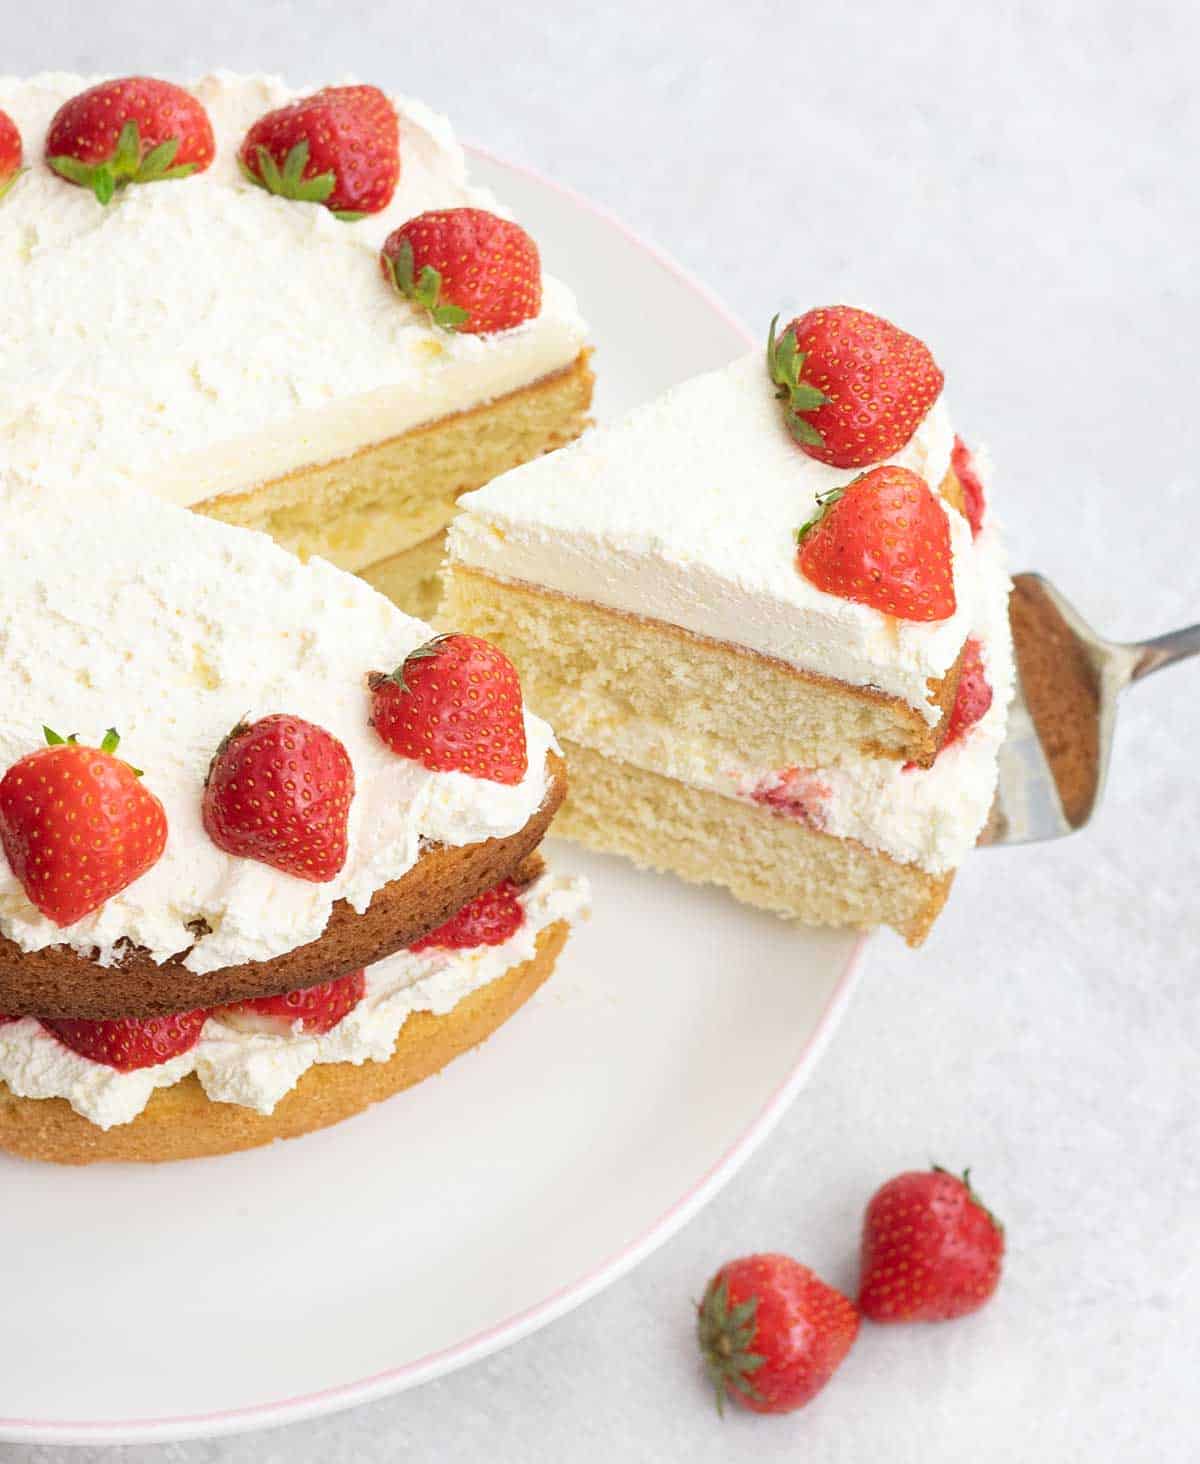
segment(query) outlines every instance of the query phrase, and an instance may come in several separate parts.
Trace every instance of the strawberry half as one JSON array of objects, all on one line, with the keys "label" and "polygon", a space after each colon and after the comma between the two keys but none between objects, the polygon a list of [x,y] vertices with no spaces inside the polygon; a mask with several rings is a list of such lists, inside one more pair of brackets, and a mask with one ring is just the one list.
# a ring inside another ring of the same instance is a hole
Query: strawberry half
[{"label": "strawberry half", "polygon": [[235,1025],[289,1035],[298,1023],[302,1032],[312,1035],[324,1034],[340,1023],[361,1001],[365,993],[365,972],[361,969],[335,980],[276,996],[247,1000],[223,1009],[220,1016],[233,1019]]},{"label": "strawberry half", "polygon": [[86,916],[143,875],[161,857],[167,836],[167,819],[161,802],[142,784],[140,772],[113,755],[120,740],[111,728],[98,749],[80,744],[73,738],[65,740],[46,728],[48,746],[17,760],[0,779],[0,839],[12,870],[36,909],[59,926],[67,926]]},{"label": "strawberry half", "polygon": [[385,277],[401,295],[425,309],[432,323],[444,329],[480,335],[509,329],[540,313],[542,295],[540,256],[535,242],[520,226],[481,209],[457,208],[423,213],[391,233],[382,245],[381,264]]},{"label": "strawberry half", "polygon": [[508,785],[518,784],[526,774],[528,762],[520,682],[512,662],[497,648],[479,637],[461,634],[440,635],[413,651],[392,674],[371,673],[367,682],[372,695],[370,721],[390,749],[435,771],[454,771]]},{"label": "strawberry half", "polygon": [[770,326],[767,357],[769,374],[784,405],[787,426],[798,446],[811,457],[836,467],[862,467],[895,455],[908,443],[942,390],[944,376],[925,344],[879,316],[846,305],[814,309],[792,321],[777,339],[777,316]]},{"label": "strawberry half", "polygon": [[15,123],[7,113],[0,109],[0,200],[7,193],[23,169],[23,151],[20,133]]},{"label": "strawberry half", "polygon": [[990,708],[993,700],[993,691],[987,679],[982,659],[982,646],[977,638],[969,638],[965,644],[955,701],[943,743],[943,747],[961,739],[978,723]]},{"label": "strawberry half", "polygon": [[961,1179],[936,1166],[931,1172],[909,1172],[893,1178],[875,1193],[865,1213],[862,1239],[860,1307],[864,1315],[877,1322],[938,1321],[964,1316],[982,1307],[998,1287],[1005,1245],[1004,1230],[971,1189],[968,1170]]},{"label": "strawberry half", "polygon": [[986,507],[983,484],[975,468],[972,455],[961,438],[956,435],[952,451],[951,462],[953,470],[962,490],[965,513],[972,530],[973,537],[977,537],[981,530]]},{"label": "strawberry half", "polygon": [[410,951],[418,952],[433,948],[452,949],[467,949],[485,945],[492,946],[503,944],[520,928],[524,920],[524,910],[519,901],[520,889],[511,879],[505,879],[466,904],[446,923],[409,946]]},{"label": "strawberry half", "polygon": [[354,771],[348,754],[341,741],[319,726],[295,716],[274,713],[252,724],[239,723],[220,745],[209,768],[202,800],[203,825],[214,843],[228,853],[258,860],[295,877],[317,882],[331,881],[343,868],[348,852],[348,815],[354,791]]},{"label": "strawberry half", "polygon": [[400,174],[399,127],[396,111],[384,93],[370,84],[326,88],[264,115],[251,126],[238,152],[239,164],[246,179],[278,196],[298,201],[322,204],[347,222],[381,211],[391,202]]},{"label": "strawberry half", "polygon": [[180,179],[208,168],[216,152],[211,124],[203,105],[182,87],[153,78],[136,76],[100,83],[69,99],[52,118],[44,150],[48,165],[67,181],[91,189],[101,204],[108,204],[116,192],[128,185]]},{"label": "strawberry half", "polygon": [[202,1009],[147,1019],[128,1018],[103,1020],[61,1019],[41,1019],[42,1025],[56,1036],[64,1045],[86,1058],[124,1072],[158,1065],[191,1050],[198,1041],[208,1013]]},{"label": "strawberry half", "polygon": [[818,513],[798,531],[798,567],[808,580],[825,592],[866,605],[897,618],[923,622],[947,619],[956,609],[949,522],[944,508],[919,475],[901,467],[883,466],[860,475],[847,485],[818,496]]}]

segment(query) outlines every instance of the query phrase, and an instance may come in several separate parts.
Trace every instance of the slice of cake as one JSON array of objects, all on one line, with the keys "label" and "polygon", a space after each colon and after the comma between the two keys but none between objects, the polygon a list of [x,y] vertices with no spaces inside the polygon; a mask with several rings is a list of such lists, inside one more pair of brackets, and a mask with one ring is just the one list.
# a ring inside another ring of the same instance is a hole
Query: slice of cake
[{"label": "slice of cake", "polygon": [[[474,183],[448,123],[417,102],[387,98],[373,87],[337,87],[303,97],[275,79],[218,73],[185,88],[140,78],[101,83],[66,74],[0,79],[0,110],[19,134],[25,167],[0,201],[0,436],[4,461],[45,481],[113,474],[168,500],[240,525],[261,528],[298,554],[316,553],[369,577],[413,608],[430,608],[442,536],[459,493],[576,436],[585,422],[592,392],[583,327],[572,293],[557,280],[537,276],[516,292],[476,271],[466,280],[442,263],[439,294],[425,269],[420,235],[410,291],[381,262],[383,244],[406,225],[435,213],[497,224],[524,236]],[[474,238],[482,254],[495,247],[487,229]]]},{"label": "slice of cake", "polygon": [[[579,896],[529,862],[566,790],[561,761],[548,725],[527,711],[512,664],[477,637],[437,637],[363,582],[317,559],[305,564],[267,539],[111,484],[95,495],[0,469],[0,504],[10,545],[0,589],[0,670],[7,692],[0,733],[0,1145],[49,1158],[169,1157],[234,1148],[330,1122],[433,1070],[489,1033],[547,976]],[[213,1053],[244,1054],[245,1003],[271,1016],[329,1017],[329,1002],[341,1003],[328,1033],[306,1027],[267,1047],[277,1077],[247,1078],[242,1058],[222,1064]],[[180,1085],[132,1140],[106,1145],[96,1135],[133,1119],[165,1083]],[[246,1104],[270,1124],[196,1116],[195,1071],[213,1103]],[[314,1063],[322,1069],[278,1121],[272,1108]],[[455,924],[484,899],[467,939]]]},{"label": "slice of cake", "polygon": [[530,703],[556,722],[572,772],[572,793],[559,831],[655,867],[726,885],[744,900],[817,924],[896,927],[914,944],[924,937],[989,812],[1012,677],[1005,564],[996,528],[984,518],[982,486],[941,401],[942,376],[923,344],[868,313],[839,307],[805,315],[759,355],[693,380],[552,458],[520,468],[464,500],[450,536],[450,565],[440,622],[491,637],[519,666]]}]

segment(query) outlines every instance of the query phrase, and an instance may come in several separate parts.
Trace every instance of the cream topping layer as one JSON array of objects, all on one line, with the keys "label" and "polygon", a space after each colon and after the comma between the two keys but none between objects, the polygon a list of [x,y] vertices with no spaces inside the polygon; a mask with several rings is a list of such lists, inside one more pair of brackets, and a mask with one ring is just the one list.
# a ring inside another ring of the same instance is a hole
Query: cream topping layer
[{"label": "cream topping layer", "polygon": [[[96,745],[109,725],[122,733],[120,754],[144,771],[145,784],[165,805],[169,831],[164,854],[147,873],[82,921],[61,928],[40,915],[0,856],[0,931],[27,952],[62,943],[111,964],[123,940],[146,948],[157,962],[191,946],[184,964],[197,973],[282,954],[320,936],[339,898],[361,913],[379,888],[413,868],[424,840],[456,846],[517,832],[540,806],[546,793],[545,759],[554,737],[544,721],[526,715],[529,769],[521,784],[510,787],[458,773],[436,773],[391,752],[368,724],[367,672],[391,669],[432,633],[363,582],[316,558],[304,565],[262,534],[230,527],[118,487],[80,509],[80,497],[98,490],[42,486],[0,467],[0,512],[7,543],[0,582],[0,770],[42,745],[42,724]],[[201,826],[201,795],[207,767],[223,736],[238,722],[284,711],[312,720],[343,740],[355,769],[356,787],[349,815],[349,852],[343,871],[328,884],[305,881],[217,849]]]},{"label": "cream topping layer", "polygon": [[[762,803],[764,817],[795,816],[823,832],[858,843],[936,875],[958,867],[973,846],[989,815],[997,779],[997,760],[1014,686],[1014,666],[1007,612],[1010,585],[998,529],[990,522],[969,552],[977,568],[968,581],[973,588],[971,633],[981,641],[981,658],[994,696],[988,711],[962,738],[944,748],[930,769],[907,768],[895,760],[855,756],[837,768],[771,769],[712,755],[710,744],[688,738],[667,724],[645,718],[615,717],[592,696],[581,695],[557,724],[561,733],[605,754],[706,791]],[[773,804],[763,796],[774,792]]]},{"label": "cream topping layer", "polygon": [[403,951],[366,969],[366,990],[362,1001],[328,1033],[310,1036],[295,1026],[291,1034],[247,1030],[215,1014],[206,1020],[196,1047],[165,1063],[125,1073],[73,1052],[31,1017],[0,1026],[0,1078],[17,1098],[65,1098],[76,1112],[103,1130],[132,1121],[143,1111],[156,1089],[175,1085],[194,1071],[210,1100],[246,1106],[266,1116],[312,1066],[327,1063],[385,1061],[391,1057],[402,1025],[413,1012],[448,1013],[464,998],[533,956],[538,934],[552,923],[577,920],[588,908],[587,887],[581,880],[544,875],[520,896],[526,918],[518,930],[503,944],[464,950]]},{"label": "cream topping layer", "polygon": [[464,155],[447,121],[418,102],[394,98],[400,121],[401,175],[389,208],[354,223],[339,222],[326,208],[275,198],[240,177],[236,151],[253,120],[299,95],[276,78],[215,73],[191,86],[212,119],[218,154],[209,169],[186,180],[127,188],[108,208],[46,168],[41,158],[48,125],[59,105],[97,79],[49,72],[27,80],[0,77],[0,105],[20,127],[29,167],[0,206],[0,460],[45,479],[116,474],[182,505],[250,487],[300,468],[336,459],[430,421],[480,404],[568,366],[584,345],[584,327],[569,289],[547,277],[541,314],[512,330],[487,337],[442,333],[388,287],[378,266],[378,249],[389,231],[426,209],[467,205],[497,209],[489,193],[469,183]]},{"label": "cream topping layer", "polygon": [[[805,670],[855,685],[876,687],[918,709],[932,726],[941,714],[929,698],[928,681],[943,676],[957,658],[971,623],[971,589],[964,576],[971,531],[958,513],[948,509],[959,604],[954,616],[934,624],[905,623],[817,589],[796,570],[794,531],[810,517],[818,494],[851,480],[856,471],[831,468],[805,455],[791,442],[759,352],[720,370],[693,378],[613,426],[598,429],[564,450],[520,467],[460,500],[460,514],[449,532],[451,557],[500,577],[542,586],[607,607],[662,621],[782,660]],[[904,450],[891,460],[920,474],[936,490],[949,468],[954,435],[946,408],[939,399]]]}]

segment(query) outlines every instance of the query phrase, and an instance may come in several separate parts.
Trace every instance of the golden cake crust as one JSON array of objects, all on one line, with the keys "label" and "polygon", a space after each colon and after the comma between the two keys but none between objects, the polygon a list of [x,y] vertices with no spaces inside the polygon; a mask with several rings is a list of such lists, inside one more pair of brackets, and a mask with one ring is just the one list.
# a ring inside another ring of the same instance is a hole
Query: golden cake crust
[{"label": "golden cake crust", "polygon": [[552,752],[547,757],[548,790],[542,804],[522,829],[510,836],[459,847],[431,846],[405,875],[381,888],[361,916],[344,901],[338,901],[320,938],[267,961],[249,962],[197,975],[182,964],[186,950],[159,964],[141,947],[128,948],[120,965],[104,966],[64,945],[27,953],[9,939],[0,936],[0,1014],[57,1018],[149,1017],[295,990],[333,979],[387,957],[442,924],[466,902],[515,871],[540,842],[567,792],[564,760]]},{"label": "golden cake crust", "polygon": [[466,997],[444,1016],[421,1011],[408,1016],[389,1061],[319,1065],[309,1069],[269,1116],[248,1108],[210,1100],[194,1074],[173,1087],[155,1090],[144,1112],[130,1123],[104,1131],[77,1114],[64,1099],[19,1099],[0,1081],[0,1149],[23,1158],[68,1165],[83,1165],[98,1162],[161,1162],[225,1154],[299,1136],[336,1123],[435,1074],[455,1058],[484,1041],[528,1000],[549,976],[570,930],[563,920],[540,931],[534,956]]}]

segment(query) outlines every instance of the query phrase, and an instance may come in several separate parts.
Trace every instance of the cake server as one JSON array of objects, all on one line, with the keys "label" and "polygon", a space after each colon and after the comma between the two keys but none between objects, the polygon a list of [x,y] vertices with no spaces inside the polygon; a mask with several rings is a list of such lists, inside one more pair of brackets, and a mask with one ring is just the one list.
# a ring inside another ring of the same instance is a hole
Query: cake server
[{"label": "cake server", "polygon": [[989,823],[978,841],[980,845],[1018,844],[1057,838],[1083,828],[1102,799],[1111,751],[1119,696],[1127,686],[1158,670],[1200,653],[1200,623],[1139,643],[1113,643],[1098,636],[1050,582],[1037,573],[1014,576],[1010,615],[1018,673],[1006,740],[1000,750],[998,790]]}]

